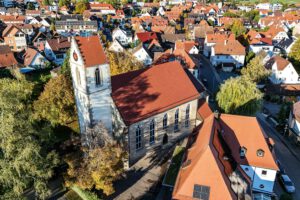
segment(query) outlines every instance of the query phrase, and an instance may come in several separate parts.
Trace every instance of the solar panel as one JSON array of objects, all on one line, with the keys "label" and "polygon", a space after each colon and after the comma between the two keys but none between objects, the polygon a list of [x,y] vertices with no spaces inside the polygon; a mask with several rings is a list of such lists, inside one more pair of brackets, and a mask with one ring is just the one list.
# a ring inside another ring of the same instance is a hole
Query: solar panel
[{"label": "solar panel", "polygon": [[211,187],[207,186],[195,184],[194,187],[193,194],[193,198],[199,199],[202,200],[209,200],[210,188]]}]

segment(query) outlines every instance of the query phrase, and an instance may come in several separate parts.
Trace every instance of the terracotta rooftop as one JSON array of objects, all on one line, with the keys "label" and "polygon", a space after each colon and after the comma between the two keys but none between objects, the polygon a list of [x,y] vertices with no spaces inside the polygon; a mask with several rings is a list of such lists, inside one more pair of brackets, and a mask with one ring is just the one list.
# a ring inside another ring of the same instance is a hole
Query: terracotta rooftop
[{"label": "terracotta rooftop", "polygon": [[10,67],[14,65],[17,65],[18,63],[15,58],[13,53],[8,45],[0,45],[0,70],[1,68]]},{"label": "terracotta rooftop", "polygon": [[272,57],[265,65],[266,68],[268,69],[272,69],[273,65],[276,65],[277,70],[280,71],[284,70],[290,63],[289,61],[285,59],[280,56],[277,55],[277,56]]},{"label": "terracotta rooftop", "polygon": [[[223,132],[224,130],[223,136],[226,142],[230,148],[233,156],[237,163],[243,165],[247,165],[269,169],[278,170],[278,168],[266,142],[266,138],[263,136],[265,135],[256,118],[252,117],[240,116],[236,115],[222,114],[220,117],[220,122]],[[245,147],[247,150],[245,158],[240,158],[240,147]],[[264,156],[262,157],[257,156],[257,150],[262,149],[264,152]]]},{"label": "terracotta rooftop", "polygon": [[190,101],[197,99],[200,95],[196,88],[178,61],[174,61],[152,66],[152,67],[123,74],[112,76],[111,80],[112,84],[112,97],[126,125],[129,125],[170,109]]},{"label": "terracotta rooftop", "polygon": [[206,41],[209,43],[214,43],[223,42],[223,44],[225,40],[235,40],[235,35],[233,34],[229,34],[223,33],[217,32],[219,33],[207,33],[206,36]]},{"label": "terracotta rooftop", "polygon": [[76,36],[75,39],[79,49],[84,61],[85,67],[89,67],[97,65],[99,65],[107,63],[107,59],[104,51],[99,37],[97,36],[84,37]]},{"label": "terracotta rooftop", "polygon": [[48,39],[47,41],[49,45],[54,52],[61,52],[59,51],[66,52],[70,47],[70,39],[68,38],[57,38],[55,39]]},{"label": "terracotta rooftop", "polygon": [[203,120],[204,120],[209,117],[209,116],[213,114],[213,113],[205,99],[200,99],[198,103],[198,109],[197,111],[199,115],[200,115]]},{"label": "terracotta rooftop", "polygon": [[138,38],[141,42],[145,42],[149,41],[153,39],[157,39],[157,36],[155,32],[140,32],[136,34]]},{"label": "terracotta rooftop", "polygon": [[29,66],[36,55],[36,54],[40,53],[38,51],[32,48],[27,48],[25,53],[24,56],[24,64],[25,66]]},{"label": "terracotta rooftop", "polygon": [[224,40],[226,41],[216,43],[212,48],[214,48],[215,54],[216,55],[244,55],[246,54],[245,49],[246,48],[242,45],[236,40]]}]

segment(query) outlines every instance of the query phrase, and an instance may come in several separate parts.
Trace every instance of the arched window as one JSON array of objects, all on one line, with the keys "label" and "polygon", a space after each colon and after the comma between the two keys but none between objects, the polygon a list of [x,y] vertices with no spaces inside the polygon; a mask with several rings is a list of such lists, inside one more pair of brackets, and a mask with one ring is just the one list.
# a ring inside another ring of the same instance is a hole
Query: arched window
[{"label": "arched window", "polygon": [[177,109],[175,113],[174,126],[174,132],[180,131],[179,130],[179,109]]},{"label": "arched window", "polygon": [[136,150],[140,149],[142,146],[142,140],[141,129],[139,125],[136,129]]},{"label": "arched window", "polygon": [[95,82],[96,86],[102,85],[101,84],[101,78],[99,69],[97,68],[95,71]]},{"label": "arched window", "polygon": [[153,119],[150,124],[150,141],[149,139],[150,144],[153,144],[155,141],[155,123]]},{"label": "arched window", "polygon": [[169,115],[165,114],[163,120],[163,128],[164,130],[167,129],[168,125],[168,116]]},{"label": "arched window", "polygon": [[81,85],[81,82],[80,73],[77,67],[76,70],[76,74],[77,84],[80,85]]},{"label": "arched window", "polygon": [[185,119],[185,127],[189,127],[189,125],[190,119],[189,121],[190,115],[190,106],[189,104],[186,108]]}]

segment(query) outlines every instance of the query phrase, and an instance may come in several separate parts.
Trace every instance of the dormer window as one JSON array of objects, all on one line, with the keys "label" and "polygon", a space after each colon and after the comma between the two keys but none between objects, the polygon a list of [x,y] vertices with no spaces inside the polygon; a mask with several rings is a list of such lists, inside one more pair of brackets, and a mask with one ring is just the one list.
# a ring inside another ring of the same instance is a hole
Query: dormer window
[{"label": "dormer window", "polygon": [[263,157],[264,155],[264,150],[260,149],[258,150],[257,151],[257,156],[259,157]]},{"label": "dormer window", "polygon": [[240,147],[240,158],[245,158],[247,150],[247,148],[245,147]]}]

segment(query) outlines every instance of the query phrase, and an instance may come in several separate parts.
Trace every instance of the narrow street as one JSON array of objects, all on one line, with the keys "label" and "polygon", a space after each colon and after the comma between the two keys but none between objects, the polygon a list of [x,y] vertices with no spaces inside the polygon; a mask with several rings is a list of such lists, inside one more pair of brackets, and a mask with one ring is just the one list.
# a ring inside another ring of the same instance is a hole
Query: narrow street
[{"label": "narrow street", "polygon": [[[257,118],[260,123],[266,134],[274,140],[275,144],[275,153],[277,157],[278,160],[280,161],[284,168],[287,174],[291,179],[295,185],[296,189],[296,191],[293,195],[294,199],[296,200],[300,199],[300,172],[299,168],[300,164],[300,149],[292,145],[281,135],[266,121],[264,116],[260,113],[257,116]],[[280,195],[284,192],[283,188],[277,179],[274,189],[275,193],[280,197]]]}]

